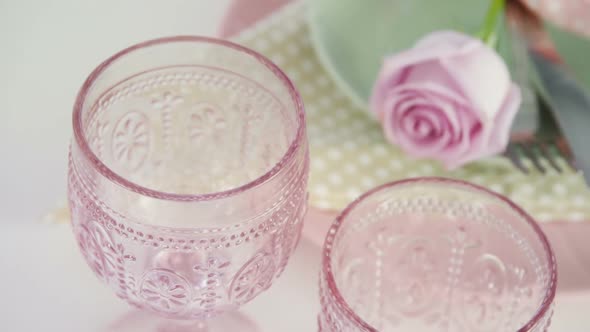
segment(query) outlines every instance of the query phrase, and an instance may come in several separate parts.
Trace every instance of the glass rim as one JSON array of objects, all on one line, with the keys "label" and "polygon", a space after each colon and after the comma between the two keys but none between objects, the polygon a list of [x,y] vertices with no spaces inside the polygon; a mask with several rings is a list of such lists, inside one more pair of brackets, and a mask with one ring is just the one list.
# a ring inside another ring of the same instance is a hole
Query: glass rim
[{"label": "glass rim", "polygon": [[[278,173],[295,158],[302,145],[305,134],[305,115],[303,101],[295,86],[285,73],[267,57],[249,48],[223,39],[201,36],[179,35],[148,40],[128,47],[116,53],[105,60],[94,69],[84,82],[77,95],[74,106],[72,118],[74,138],[84,156],[100,174],[116,184],[141,195],[152,197],[157,199],[173,201],[209,201],[226,198],[259,186],[266,182]],[[197,194],[183,194],[157,190],[143,186],[120,175],[102,162],[92,150],[84,133],[82,121],[83,106],[90,89],[98,78],[117,60],[135,51],[150,47],[180,42],[185,42],[203,44],[210,44],[235,50],[253,58],[270,70],[277,80],[287,89],[296,109],[297,129],[295,136],[278,162],[270,169],[255,179],[230,189],[216,192]]]},{"label": "glass rim", "polygon": [[355,313],[337,287],[331,266],[332,252],[332,247],[335,237],[346,218],[361,202],[379,192],[401,186],[423,183],[432,184],[445,184],[459,188],[464,188],[472,190],[482,195],[498,199],[510,209],[518,214],[525,222],[529,224],[541,243],[546,256],[545,262],[549,263],[550,274],[543,301],[538,307],[534,315],[520,328],[515,332],[527,332],[540,321],[551,307],[556,295],[557,281],[557,262],[549,241],[537,222],[519,206],[506,197],[481,186],[466,181],[441,177],[419,177],[390,182],[374,188],[364,193],[348,205],[336,218],[329,229],[322,250],[322,263],[321,271],[329,292],[336,300],[336,307],[344,311],[347,316],[368,332],[379,332],[356,313]]}]

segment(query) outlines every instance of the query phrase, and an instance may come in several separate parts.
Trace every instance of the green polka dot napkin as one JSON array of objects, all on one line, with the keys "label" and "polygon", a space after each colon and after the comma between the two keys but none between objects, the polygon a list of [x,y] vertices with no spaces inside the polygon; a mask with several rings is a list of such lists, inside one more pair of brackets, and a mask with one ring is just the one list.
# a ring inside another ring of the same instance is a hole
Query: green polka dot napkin
[{"label": "green polka dot napkin", "polygon": [[563,221],[580,222],[590,220],[590,192],[585,186],[580,174],[570,171],[559,174],[555,172],[523,174],[504,157],[495,157],[475,162],[455,171],[447,172],[437,162],[411,159],[398,149],[385,141],[380,127],[365,110],[355,106],[347,96],[337,88],[320,63],[311,44],[304,4],[298,2],[282,9],[236,37],[236,41],[265,54],[283,69],[295,83],[303,97],[308,115],[308,132],[311,150],[310,203],[317,208],[340,210],[363,192],[378,185],[398,179],[422,176],[444,176],[462,179],[476,183],[508,196],[522,206],[540,221]]}]

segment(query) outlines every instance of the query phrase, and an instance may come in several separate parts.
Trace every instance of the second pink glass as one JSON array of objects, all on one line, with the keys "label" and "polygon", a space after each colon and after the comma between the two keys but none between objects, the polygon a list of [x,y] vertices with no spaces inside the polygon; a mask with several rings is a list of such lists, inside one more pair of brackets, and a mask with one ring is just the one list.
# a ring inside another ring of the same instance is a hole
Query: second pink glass
[{"label": "second pink glass", "polygon": [[437,178],[422,178],[391,183],[375,189],[353,202],[336,220],[329,231],[324,247],[320,284],[322,310],[318,319],[320,332],[432,331],[457,332],[545,332],[550,323],[557,279],[555,258],[545,236],[533,219],[507,199],[483,188],[459,181]]},{"label": "second pink glass", "polygon": [[93,72],[84,84],[76,102],[73,117],[74,134],[69,161],[69,199],[75,236],[86,261],[98,277],[112,288],[117,295],[135,306],[172,318],[199,320],[239,307],[267,289],[281,273],[298,242],[306,209],[306,191],[309,163],[303,106],[300,97],[289,80],[275,65],[257,53],[226,41],[197,37],[173,37],[146,42],[129,48],[108,59]]}]

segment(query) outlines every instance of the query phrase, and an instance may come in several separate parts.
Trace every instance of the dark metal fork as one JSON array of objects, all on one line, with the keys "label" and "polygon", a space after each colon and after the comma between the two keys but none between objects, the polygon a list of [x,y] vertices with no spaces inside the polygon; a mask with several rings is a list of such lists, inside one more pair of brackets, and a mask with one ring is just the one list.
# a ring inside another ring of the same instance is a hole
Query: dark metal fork
[{"label": "dark metal fork", "polygon": [[576,170],[575,163],[569,147],[561,132],[561,131],[547,105],[542,98],[537,97],[539,109],[539,126],[535,134],[530,138],[516,140],[509,143],[504,155],[509,158],[513,165],[526,174],[536,171],[544,174],[551,170],[561,173],[568,171]]},{"label": "dark metal fork", "polygon": [[559,141],[531,139],[526,141],[514,142],[509,145],[505,154],[518,169],[527,174],[531,173],[533,169],[543,174],[547,173],[551,169],[561,173],[571,170],[577,170],[571,156],[566,155],[562,150],[565,148],[560,147]]},{"label": "dark metal fork", "polygon": [[[561,173],[572,170],[576,170],[573,155],[552,111],[547,95],[541,92],[539,79],[532,79],[531,71],[533,69],[528,41],[524,32],[524,22],[529,22],[530,17],[525,15],[521,17],[517,24],[507,24],[512,41],[510,49],[514,63],[513,70],[514,79],[520,84],[524,84],[532,89],[523,92],[523,103],[525,98],[531,104],[527,106],[536,108],[538,112],[538,125],[534,134],[529,138],[511,141],[503,154],[510,159],[513,165],[526,174],[536,171],[544,174],[551,170]],[[523,15],[525,13],[518,11]]]}]

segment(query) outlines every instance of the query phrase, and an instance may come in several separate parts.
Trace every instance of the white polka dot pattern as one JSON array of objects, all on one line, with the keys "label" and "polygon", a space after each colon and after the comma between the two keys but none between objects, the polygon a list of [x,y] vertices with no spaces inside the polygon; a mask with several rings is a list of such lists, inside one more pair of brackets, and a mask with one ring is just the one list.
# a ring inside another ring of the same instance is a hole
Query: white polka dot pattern
[{"label": "white polka dot pattern", "polygon": [[375,186],[398,179],[421,176],[442,176],[458,178],[479,184],[510,197],[542,222],[559,221],[590,221],[590,192],[586,189],[580,174],[569,172],[558,174],[553,171],[544,175],[537,173],[526,175],[521,173],[504,158],[496,157],[473,163],[452,172],[447,172],[436,162],[412,159],[384,140],[379,124],[364,110],[357,107],[337,88],[320,63],[311,45],[308,28],[305,19],[305,7],[299,1],[284,8],[238,36],[237,41],[266,55],[282,67],[301,92],[305,103],[308,120],[308,132],[311,150],[310,203],[317,208],[340,210],[362,193]]}]

